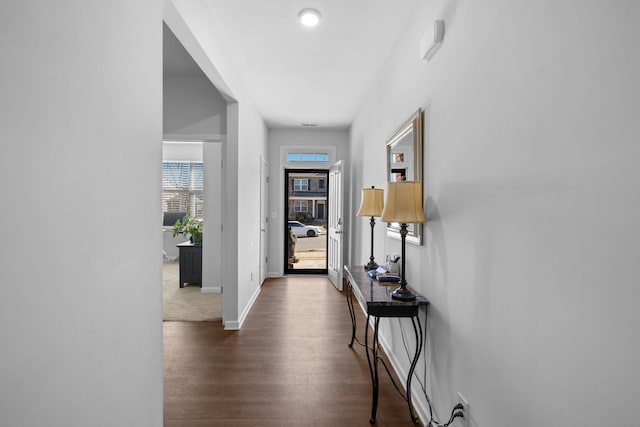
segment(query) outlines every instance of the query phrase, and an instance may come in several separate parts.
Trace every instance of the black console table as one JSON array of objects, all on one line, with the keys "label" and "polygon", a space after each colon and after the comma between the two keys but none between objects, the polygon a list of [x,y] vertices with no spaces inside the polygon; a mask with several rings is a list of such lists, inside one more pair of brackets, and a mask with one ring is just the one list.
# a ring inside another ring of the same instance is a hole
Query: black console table
[{"label": "black console table", "polygon": [[[352,347],[356,337],[356,320],[353,300],[354,296],[367,310],[367,323],[365,327],[365,348],[371,376],[373,389],[372,409],[370,423],[375,423],[377,410],[379,383],[378,376],[378,333],[380,317],[403,317],[410,318],[414,329],[416,344],[416,350],[412,360],[406,382],[406,399],[412,421],[417,424],[419,420],[414,411],[411,398],[411,382],[423,345],[424,339],[419,314],[420,305],[426,307],[429,303],[427,299],[417,294],[416,301],[406,302],[391,299],[391,292],[398,287],[398,283],[380,282],[368,276],[362,265],[343,267],[346,274],[345,278],[348,283],[347,296],[347,302],[352,321],[352,335],[349,347]],[[369,320],[372,315],[374,319],[374,330],[371,347],[369,345]]]},{"label": "black console table", "polygon": [[200,244],[195,245],[189,241],[176,245],[179,249],[179,269],[180,281],[179,285],[182,289],[186,283],[202,284],[202,245]]}]

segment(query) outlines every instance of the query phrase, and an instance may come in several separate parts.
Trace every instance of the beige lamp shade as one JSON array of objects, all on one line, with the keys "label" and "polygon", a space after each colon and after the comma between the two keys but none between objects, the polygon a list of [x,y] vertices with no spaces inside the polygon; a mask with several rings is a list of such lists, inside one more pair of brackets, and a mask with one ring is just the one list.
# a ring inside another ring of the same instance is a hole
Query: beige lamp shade
[{"label": "beige lamp shade", "polygon": [[357,214],[359,216],[379,217],[382,215],[384,204],[384,190],[372,187],[370,188],[362,188],[362,196],[360,208]]},{"label": "beige lamp shade", "polygon": [[387,197],[382,217],[382,221],[390,223],[391,222],[410,224],[413,223],[424,223],[426,220],[424,214],[422,202],[422,183],[414,181],[405,181],[401,182],[389,182],[387,189]]}]

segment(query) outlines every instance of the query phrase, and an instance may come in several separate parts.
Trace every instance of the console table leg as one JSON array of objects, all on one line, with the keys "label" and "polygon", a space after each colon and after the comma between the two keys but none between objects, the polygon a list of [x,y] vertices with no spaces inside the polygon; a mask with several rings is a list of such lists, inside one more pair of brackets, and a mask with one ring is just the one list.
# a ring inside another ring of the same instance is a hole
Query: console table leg
[{"label": "console table leg", "polygon": [[415,335],[416,349],[410,368],[407,379],[406,389],[407,395],[407,401],[410,413],[411,418],[414,423],[419,423],[419,418],[414,412],[412,404],[411,391],[411,385],[412,379],[418,360],[420,356],[423,344],[423,337],[421,324],[419,316],[419,312],[415,319],[413,316],[411,319]]},{"label": "console table leg", "polygon": [[378,363],[378,335],[380,318],[375,316],[374,325],[374,331],[371,349],[371,358],[369,354],[368,338],[369,320],[370,316],[368,314],[365,335],[365,345],[372,381],[372,409],[370,421],[370,424],[374,424],[376,420],[377,409],[379,390]]},{"label": "console table leg", "polygon": [[352,333],[351,340],[348,346],[352,347],[355,339],[356,333],[356,318],[353,303],[353,293],[350,282],[348,282],[347,293],[346,297],[352,324]]}]

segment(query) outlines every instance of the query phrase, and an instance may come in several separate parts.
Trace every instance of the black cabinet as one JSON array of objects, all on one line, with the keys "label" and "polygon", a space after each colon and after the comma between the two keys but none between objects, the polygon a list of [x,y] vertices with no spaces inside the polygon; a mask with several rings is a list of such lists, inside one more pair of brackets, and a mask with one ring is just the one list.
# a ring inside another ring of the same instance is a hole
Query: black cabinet
[{"label": "black cabinet", "polygon": [[202,244],[195,245],[190,242],[185,242],[177,245],[179,249],[179,262],[180,288],[183,288],[185,283],[199,284],[202,285]]}]

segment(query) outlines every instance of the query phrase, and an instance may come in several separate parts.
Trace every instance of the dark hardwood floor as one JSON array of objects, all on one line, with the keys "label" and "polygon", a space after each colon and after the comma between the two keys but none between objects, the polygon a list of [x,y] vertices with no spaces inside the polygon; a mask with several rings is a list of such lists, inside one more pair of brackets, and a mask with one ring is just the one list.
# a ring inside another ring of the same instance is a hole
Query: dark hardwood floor
[{"label": "dark hardwood floor", "polygon": [[[337,291],[326,278],[306,276],[267,280],[241,331],[225,331],[219,322],[164,322],[164,426],[369,426],[371,403],[371,381],[364,348],[358,345],[348,348],[351,332],[351,323],[344,294]],[[381,371],[381,387],[376,426],[412,426],[406,403],[394,388],[385,372]],[[365,317],[358,308],[358,335],[363,342]]]}]

